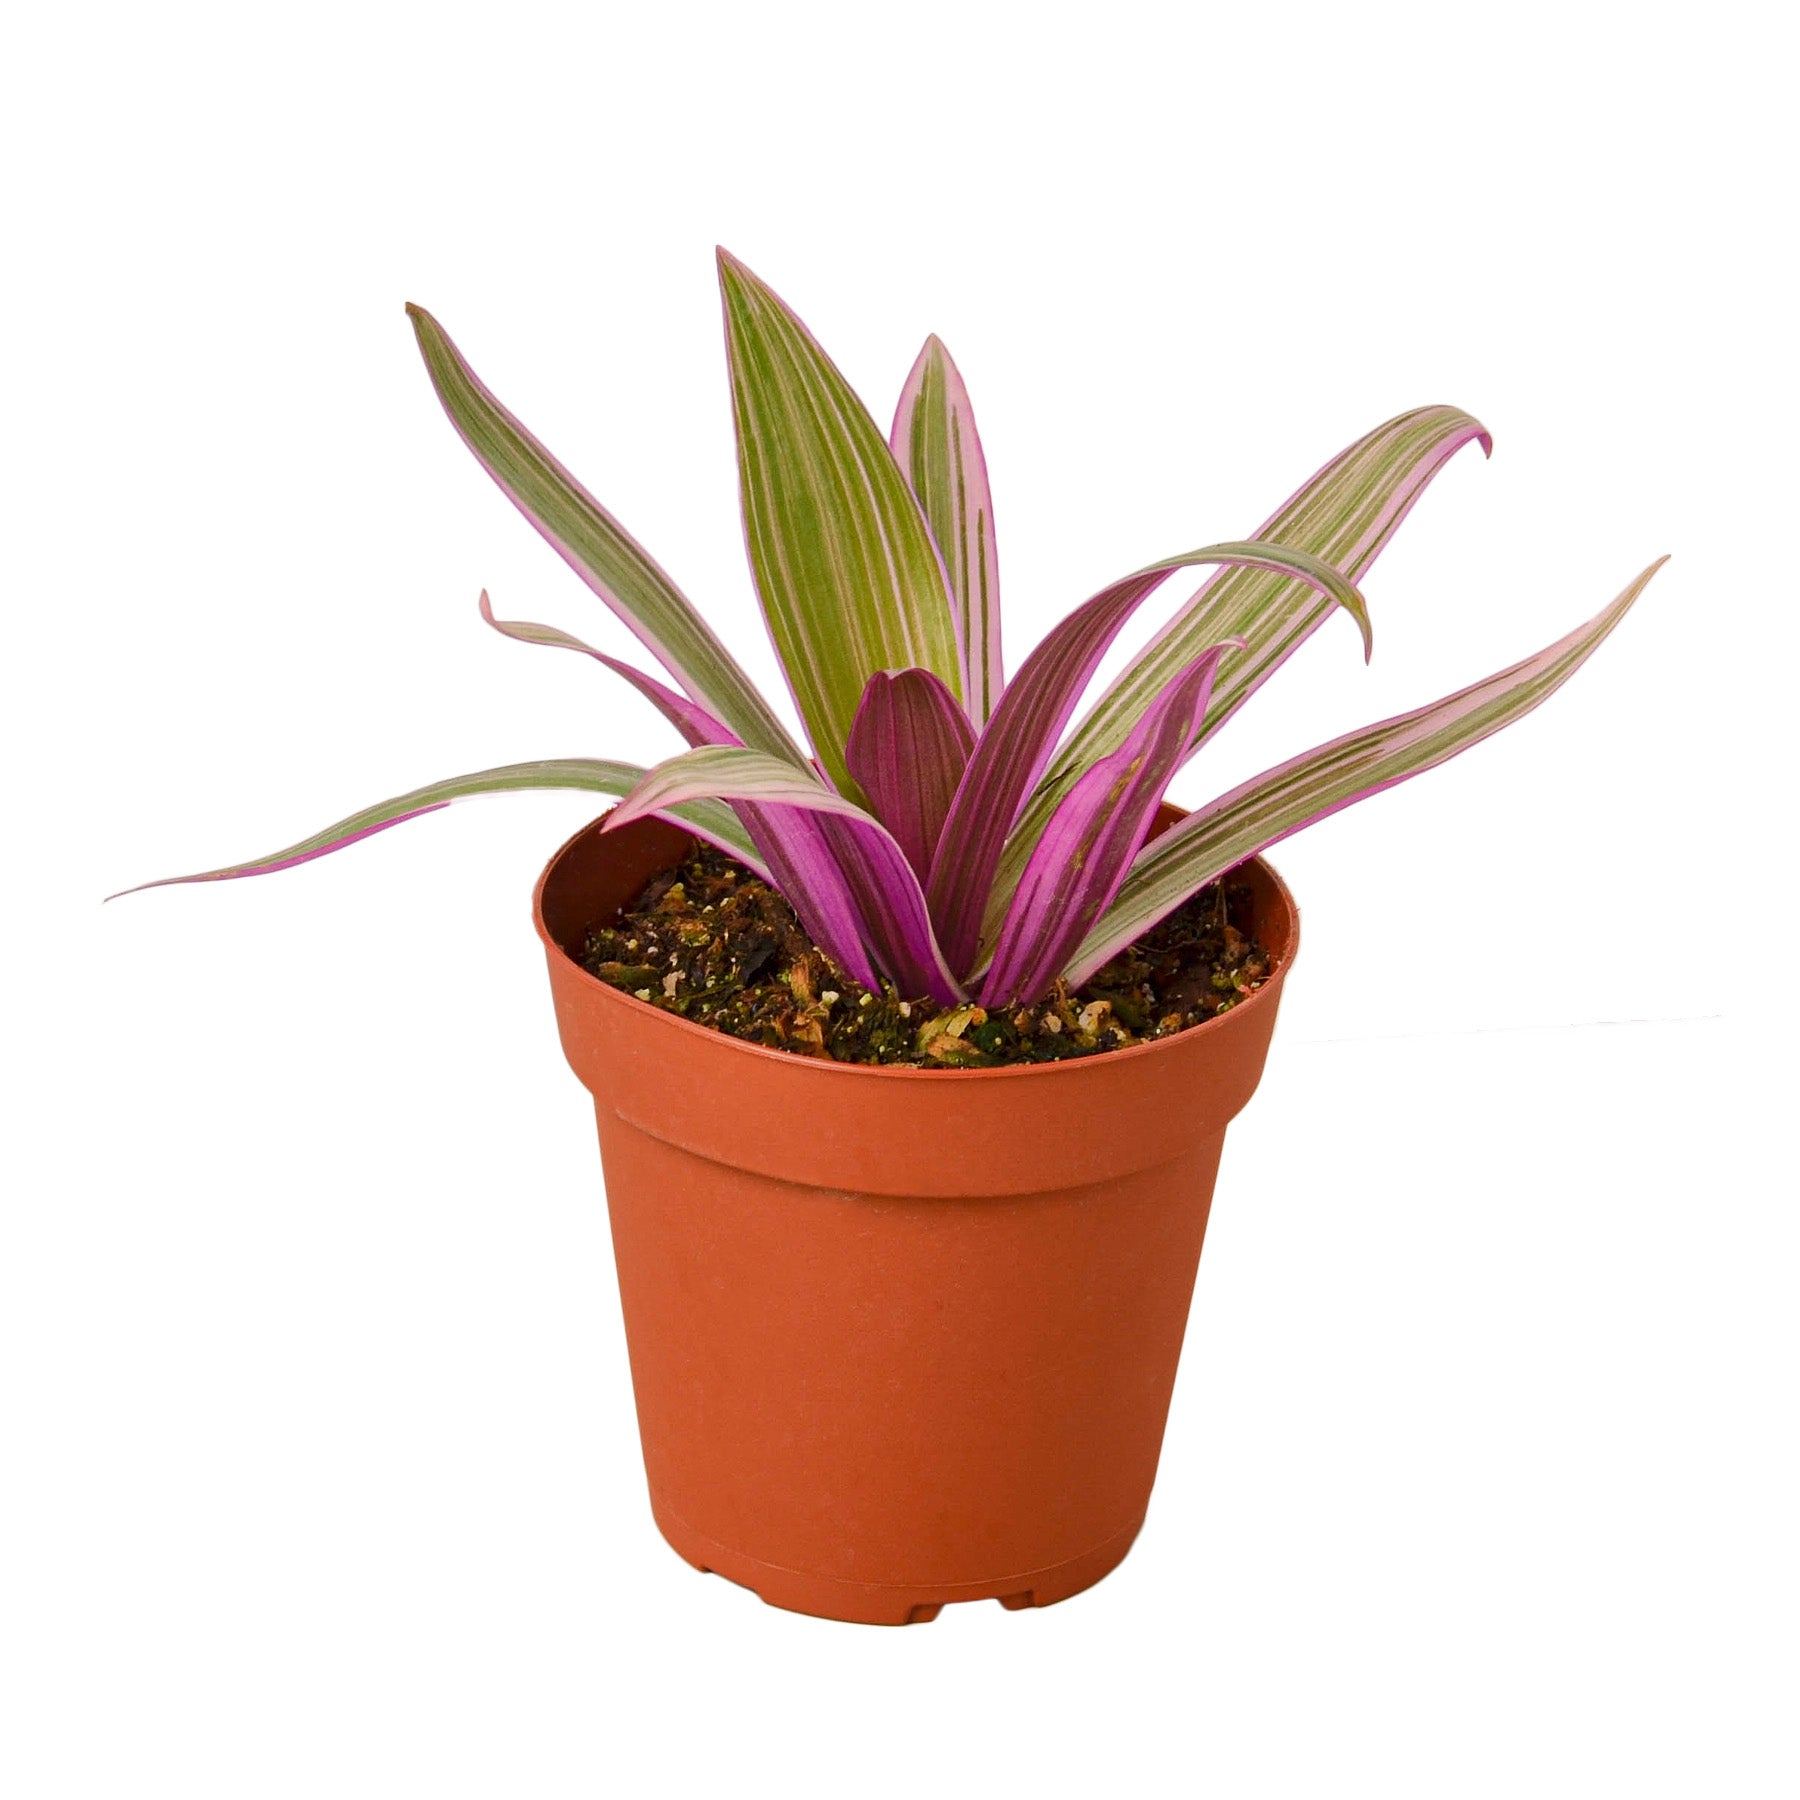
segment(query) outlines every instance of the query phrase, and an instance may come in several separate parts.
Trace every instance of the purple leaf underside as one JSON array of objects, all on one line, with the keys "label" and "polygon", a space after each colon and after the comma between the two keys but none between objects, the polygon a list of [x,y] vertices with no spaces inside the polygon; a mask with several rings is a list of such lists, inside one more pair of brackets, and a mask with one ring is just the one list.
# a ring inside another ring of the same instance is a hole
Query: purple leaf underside
[{"label": "purple leaf underside", "polygon": [[852,775],[869,799],[872,810],[898,842],[921,882],[929,877],[932,856],[975,741],[974,727],[949,688],[931,671],[915,668],[896,673],[878,672],[870,677],[846,743],[846,762]]},{"label": "purple leaf underside", "polygon": [[[929,996],[948,1006],[966,997],[945,965],[931,929],[920,884],[898,843],[878,821],[844,796],[772,756],[738,747],[710,746],[671,759],[652,770],[607,821],[610,827],[700,796],[812,814],[822,855],[798,860],[795,877],[803,894],[808,883],[836,883],[846,897],[858,931],[846,942],[817,938],[864,986],[877,987],[876,973],[863,974],[870,961],[905,996]],[[868,950],[854,959],[844,952],[859,944]]]},{"label": "purple leaf underside", "polygon": [[981,990],[982,1004],[991,1006],[1033,1001],[1049,990],[1067,959],[1117,893],[1150,830],[1167,787],[1181,762],[1204,713],[1224,644],[1208,650],[1172,681],[1121,747],[1089,768],[1059,804],[1025,869],[1002,928],[995,955]]},{"label": "purple leaf underside", "polygon": [[1275,569],[1316,586],[1353,614],[1367,634],[1367,614],[1360,595],[1344,577],[1303,552],[1291,552],[1276,544],[1219,544],[1149,566],[1103,589],[1057,625],[1033,651],[1008,687],[973,752],[939,838],[927,888],[929,907],[951,968],[963,977],[976,965],[983,916],[1008,833],[1023,802],[1041,776],[1083,692],[1107,650],[1137,607],[1176,569],[1202,562]]}]

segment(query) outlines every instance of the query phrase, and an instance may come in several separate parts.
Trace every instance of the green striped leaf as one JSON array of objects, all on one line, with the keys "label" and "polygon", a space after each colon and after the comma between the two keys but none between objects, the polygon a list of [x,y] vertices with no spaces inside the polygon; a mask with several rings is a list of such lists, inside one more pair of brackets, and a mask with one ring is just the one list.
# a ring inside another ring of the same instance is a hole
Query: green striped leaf
[{"label": "green striped leaf", "polygon": [[963,668],[963,696],[969,718],[979,731],[998,703],[1003,686],[1000,593],[992,501],[986,463],[966,387],[945,345],[934,335],[928,337],[903,388],[890,436],[890,445],[920,504],[945,565]]},{"label": "green striped leaf", "polygon": [[1649,566],[1598,616],[1540,653],[1430,705],[1347,734],[1252,779],[1182,820],[1141,853],[1107,912],[1074,955],[1064,975],[1075,986],[1200,889],[1246,859],[1326,816],[1442,763],[1532,710],[1566,681],[1619,622],[1665,559]]},{"label": "green striped leaf", "polygon": [[687,694],[726,724],[741,741],[806,767],[806,759],[749,678],[675,584],[651,557],[482,383],[436,320],[424,308],[407,307],[430,378],[455,429],[505,494],[586,583],[648,647]]},{"label": "green striped leaf", "polygon": [[861,795],[845,764],[844,748],[867,681],[878,671],[919,667],[938,675],[961,700],[960,659],[942,565],[923,516],[882,434],[844,378],[785,304],[741,263],[719,251],[747,549],[771,633],[820,764],[843,793]]},{"label": "green striped leaf", "polygon": [[[1208,580],[1108,689],[1059,754],[1023,810],[1007,847],[985,913],[982,941],[991,946],[1018,877],[1057,804],[1086,768],[1121,744],[1168,681],[1213,641],[1242,636],[1248,648],[1223,668],[1195,744],[1211,736],[1334,611],[1333,601],[1301,582],[1268,572],[1232,569]],[[1485,428],[1470,415],[1450,406],[1432,406],[1398,415],[1351,445],[1321,469],[1252,536],[1312,553],[1354,581],[1361,579],[1435,475],[1456,451],[1473,440],[1492,450]]]},{"label": "green striped leaf", "polygon": [[[631,792],[647,774],[642,767],[626,763],[588,759],[553,759],[504,766],[434,783],[366,808],[289,847],[247,862],[190,875],[148,882],[123,893],[168,885],[236,879],[275,872],[322,857],[389,828],[464,799],[502,792],[537,789],[590,791],[621,797]],[[729,807],[707,798],[665,809],[663,813],[762,873],[761,860],[739,820]]]}]

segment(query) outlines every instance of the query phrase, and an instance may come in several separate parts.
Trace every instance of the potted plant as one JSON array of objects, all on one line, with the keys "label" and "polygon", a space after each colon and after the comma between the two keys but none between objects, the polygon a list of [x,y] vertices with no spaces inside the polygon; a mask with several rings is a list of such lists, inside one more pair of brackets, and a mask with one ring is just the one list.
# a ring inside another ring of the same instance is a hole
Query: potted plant
[{"label": "potted plant", "polygon": [[[1372,641],[1359,580],[1440,466],[1483,427],[1449,406],[1402,413],[1343,451],[1251,536],[1147,564],[1077,607],[1005,679],[992,499],[968,393],[943,344],[927,339],[885,438],[835,366],[766,284],[719,254],[748,557],[808,743],[797,741],[669,577],[485,387],[429,313],[407,309],[448,417],[503,491],[664,666],[673,687],[550,626],[483,618],[508,637],[589,654],[646,695],[690,747],[651,769],[589,759],[517,764],[441,782],[370,808],[272,856],[178,880],[223,880],[290,867],[477,792],[575,787],[620,800],[551,858],[533,898],[564,1050],[594,1098],[652,1509],[675,1549],[777,1604],[833,1618],[901,1623],[970,1597],[1041,1606],[1089,1586],[1122,1559],[1145,1515],[1226,1125],[1255,1089],[1299,933],[1296,908],[1260,852],[1320,817],[1446,760],[1546,699],[1617,625],[1658,564],[1556,645],[1444,699],[1309,750],[1184,816],[1163,803],[1169,779],[1309,634],[1340,610]],[[1070,731],[1084,689],[1127,619],[1175,570],[1214,572]]]}]

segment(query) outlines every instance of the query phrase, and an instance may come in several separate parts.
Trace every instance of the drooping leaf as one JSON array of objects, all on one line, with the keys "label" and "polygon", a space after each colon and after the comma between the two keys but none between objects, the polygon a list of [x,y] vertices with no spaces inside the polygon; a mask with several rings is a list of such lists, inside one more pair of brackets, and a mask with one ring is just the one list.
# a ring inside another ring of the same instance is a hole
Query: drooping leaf
[{"label": "drooping leaf", "polygon": [[975,966],[985,903],[997,926],[1004,909],[989,898],[1015,816],[1049,761],[1082,693],[1112,641],[1139,604],[1178,567],[1210,563],[1276,569],[1318,589],[1355,618],[1368,643],[1369,621],[1360,593],[1338,571],[1307,553],[1272,542],[1221,543],[1155,563],[1107,587],[1059,623],[1034,650],[1008,687],[972,755],[940,837],[928,885],[929,905],[951,968],[964,976]]},{"label": "drooping leaf", "polygon": [[913,669],[893,674],[881,671],[870,677],[846,746],[846,761],[852,775],[869,798],[874,813],[898,841],[921,881],[927,878],[943,823],[976,739],[968,717],[940,679],[926,670]]},{"label": "drooping leaf", "polygon": [[438,322],[424,308],[407,307],[430,378],[454,427],[505,494],[586,583],[648,647],[688,695],[721,719],[741,741],[803,765],[805,758],[752,683],[672,580],[620,525],[480,381]]},{"label": "drooping leaf", "polygon": [[[234,879],[275,872],[327,855],[393,826],[474,796],[530,789],[566,789],[624,796],[641,781],[646,771],[634,764],[587,759],[559,759],[508,765],[434,783],[360,811],[298,843],[256,860],[196,874],[150,882],[122,892],[128,893],[161,886]],[[729,807],[703,798],[657,811],[761,872],[765,873],[751,841]]]},{"label": "drooping leaf", "polygon": [[[1095,758],[1116,748],[1169,676],[1212,641],[1241,635],[1250,647],[1223,667],[1197,738],[1209,738],[1330,614],[1332,607],[1314,591],[1273,573],[1232,569],[1210,578],[1114,682],[1064,747],[1025,807],[992,886],[982,938],[990,944],[1013,885],[1058,800]],[[1355,582],[1360,581],[1435,475],[1460,448],[1474,440],[1491,452],[1491,440],[1477,419],[1451,406],[1432,406],[1401,414],[1361,438],[1324,466],[1257,530],[1254,536],[1311,552]]]},{"label": "drooping leaf", "polygon": [[935,673],[961,698],[959,656],[943,568],[921,512],[883,436],[845,379],[786,305],[743,264],[719,251],[747,550],[770,630],[820,763],[833,783],[855,795],[843,750],[867,680],[878,670],[920,667]]},{"label": "drooping leaf", "polygon": [[890,445],[920,504],[945,565],[962,665],[962,692],[968,715],[978,729],[987,722],[1003,690],[1000,591],[993,508],[986,463],[966,386],[945,345],[934,335],[927,338],[902,391],[890,435]]},{"label": "drooping leaf", "polygon": [[[813,812],[791,805],[757,805],[746,799],[732,806],[761,861],[753,865],[789,900],[812,942],[833,948],[845,971],[871,987],[877,977],[863,950],[863,909],[827,838],[823,821]],[[739,746],[738,738],[702,706],[673,691],[640,670],[596,650],[558,628],[539,624],[496,620],[484,590],[481,600],[482,616],[502,634],[530,644],[580,651],[615,671],[656,707],[692,748],[713,745]]]},{"label": "drooping leaf", "polygon": [[1142,851],[1113,903],[1070,961],[1065,976],[1076,985],[1206,884],[1257,853],[1329,814],[1434,767],[1532,710],[1567,680],[1620,620],[1666,558],[1648,567],[1600,614],[1547,649],[1437,702],[1350,733],[1281,764],[1192,813]]},{"label": "drooping leaf", "polygon": [[[818,814],[826,858],[797,872],[803,893],[810,882],[846,881],[859,916],[862,940],[880,970],[905,996],[928,996],[950,1005],[967,998],[943,961],[928,918],[920,885],[901,848],[883,826],[854,802],[779,760],[753,750],[723,746],[694,749],[653,768],[608,818],[608,828],[703,797],[770,806],[793,806]],[[871,985],[841,953],[838,941],[818,941],[866,985]]]},{"label": "drooping leaf", "polygon": [[515,640],[539,646],[561,648],[587,655],[623,678],[658,710],[691,745],[741,741],[700,704],[672,690],[636,668],[555,627],[527,621],[502,621],[495,617],[485,588],[480,594],[479,607],[483,619],[499,633]]},{"label": "drooping leaf", "polygon": [[1086,770],[1057,808],[1029,860],[1003,924],[993,961],[980,992],[984,1007],[1033,1002],[1050,989],[1064,963],[1117,892],[1153,824],[1167,786],[1181,762],[1204,712],[1224,645],[1214,647],[1171,682],[1121,747]]}]

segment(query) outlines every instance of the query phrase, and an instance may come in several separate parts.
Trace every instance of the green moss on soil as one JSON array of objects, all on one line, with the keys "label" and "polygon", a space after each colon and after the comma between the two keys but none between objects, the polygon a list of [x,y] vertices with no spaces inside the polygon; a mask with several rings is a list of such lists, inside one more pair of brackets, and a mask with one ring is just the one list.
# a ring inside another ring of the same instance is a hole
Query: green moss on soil
[{"label": "green moss on soil", "polygon": [[764,882],[711,846],[701,845],[678,867],[654,878],[617,922],[590,931],[579,961],[597,977],[667,1011],[760,1045],[839,1061],[935,1068],[979,1068],[1066,1060],[1166,1037],[1227,1011],[1268,979],[1272,960],[1246,932],[1251,910],[1247,885],[1210,885],[1071,993],[1063,984],[1035,1007],[987,1010],[973,1004],[946,1009],[935,1002],[861,987],[809,941],[788,904]]}]

